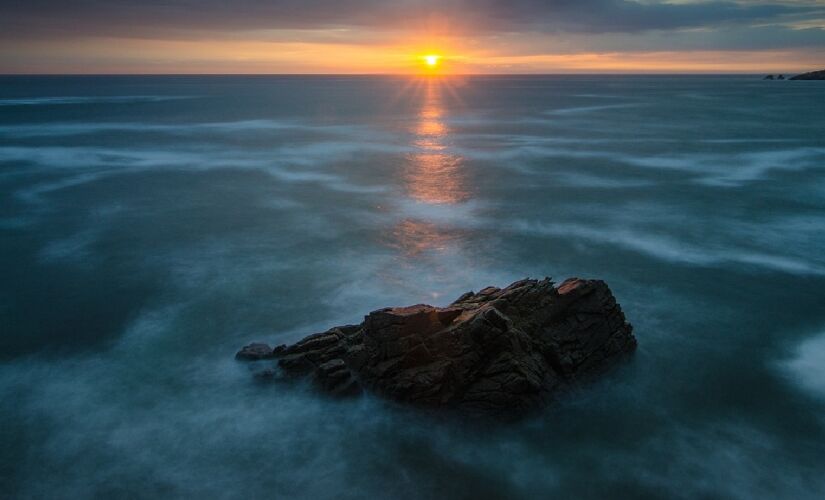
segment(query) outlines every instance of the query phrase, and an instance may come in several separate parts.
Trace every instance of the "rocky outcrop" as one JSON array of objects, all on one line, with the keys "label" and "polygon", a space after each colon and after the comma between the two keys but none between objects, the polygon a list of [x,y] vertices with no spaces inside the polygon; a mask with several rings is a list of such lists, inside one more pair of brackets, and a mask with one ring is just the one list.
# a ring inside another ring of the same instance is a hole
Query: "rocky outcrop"
[{"label": "rocky outcrop", "polygon": [[266,344],[260,343],[251,343],[240,350],[236,355],[236,359],[252,361],[264,359],[269,359],[273,358],[285,348],[285,346],[279,346],[274,349]]},{"label": "rocky outcrop", "polygon": [[320,390],[332,395],[351,396],[366,391],[403,403],[432,408],[451,408],[473,412],[514,414],[536,408],[559,393],[604,372],[635,349],[636,343],[631,327],[606,284],[598,280],[570,279],[555,287],[550,279],[538,280],[524,279],[504,288],[488,287],[476,293],[468,292],[446,307],[419,305],[381,309],[368,314],[360,325],[341,326],[308,337],[291,346],[272,349],[263,344],[251,344],[240,351],[236,357],[247,360],[275,359],[276,367],[266,369],[264,376],[286,379],[308,375]]},{"label": "rocky outcrop", "polygon": [[791,77],[790,80],[825,80],[825,70],[819,70],[821,71],[816,71],[802,74]]}]

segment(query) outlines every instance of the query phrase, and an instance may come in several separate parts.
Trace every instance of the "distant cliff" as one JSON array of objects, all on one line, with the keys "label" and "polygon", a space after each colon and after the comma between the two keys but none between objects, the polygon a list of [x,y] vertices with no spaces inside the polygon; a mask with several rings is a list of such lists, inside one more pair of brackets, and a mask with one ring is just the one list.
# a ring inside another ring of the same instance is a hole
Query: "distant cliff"
[{"label": "distant cliff", "polygon": [[816,71],[802,74],[790,78],[790,80],[825,80],[825,70]]}]

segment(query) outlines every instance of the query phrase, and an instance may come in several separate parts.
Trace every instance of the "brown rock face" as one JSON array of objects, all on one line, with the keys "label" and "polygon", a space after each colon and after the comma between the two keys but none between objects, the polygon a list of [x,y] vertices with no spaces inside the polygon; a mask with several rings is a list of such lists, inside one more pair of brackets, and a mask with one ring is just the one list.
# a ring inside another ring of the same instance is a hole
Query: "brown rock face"
[{"label": "brown rock face", "polygon": [[620,307],[604,281],[573,278],[555,287],[550,279],[518,281],[503,289],[488,287],[477,293],[468,292],[445,308],[422,305],[381,309],[370,313],[360,325],[338,327],[310,336],[291,346],[267,350],[256,344],[239,352],[238,359],[258,359],[245,353],[253,351],[276,359],[282,376],[309,375],[321,390],[334,395],[354,395],[366,390],[395,401],[427,407],[452,408],[475,412],[512,414],[530,410],[553,398],[555,393],[601,373],[635,349],[636,341]]}]

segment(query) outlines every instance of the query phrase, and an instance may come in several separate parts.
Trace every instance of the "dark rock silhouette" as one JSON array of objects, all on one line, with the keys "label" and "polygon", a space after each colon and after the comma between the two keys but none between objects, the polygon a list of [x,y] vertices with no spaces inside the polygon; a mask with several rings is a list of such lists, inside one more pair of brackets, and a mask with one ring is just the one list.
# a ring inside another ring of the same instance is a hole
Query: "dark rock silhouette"
[{"label": "dark rock silhouette", "polygon": [[775,79],[773,74],[771,74],[764,77],[764,80],[773,80]]},{"label": "dark rock silhouette", "polygon": [[791,77],[790,80],[825,80],[825,70],[819,70],[821,71],[816,71],[802,74]]},{"label": "dark rock silhouette", "polygon": [[246,346],[237,353],[236,354],[236,359],[254,361],[252,360],[270,359],[275,357],[275,355],[285,349],[285,346],[279,346],[274,349],[266,344],[260,343],[253,343]]},{"label": "dark rock silhouette", "polygon": [[488,287],[477,293],[468,292],[445,308],[422,305],[381,309],[370,313],[360,325],[341,326],[308,337],[291,346],[272,349],[264,344],[249,344],[236,355],[239,360],[277,359],[277,369],[267,368],[261,378],[287,378],[309,375],[320,390],[332,395],[351,396],[366,390],[398,402],[433,408],[451,408],[476,413],[513,415],[535,409],[559,393],[604,372],[635,349],[636,343],[631,327],[606,284],[598,280],[569,279],[556,288],[549,278],[542,280],[523,279],[503,289]]},{"label": "dark rock silhouette", "polygon": [[785,78],[783,74],[780,74],[777,78],[777,80],[785,80]]}]

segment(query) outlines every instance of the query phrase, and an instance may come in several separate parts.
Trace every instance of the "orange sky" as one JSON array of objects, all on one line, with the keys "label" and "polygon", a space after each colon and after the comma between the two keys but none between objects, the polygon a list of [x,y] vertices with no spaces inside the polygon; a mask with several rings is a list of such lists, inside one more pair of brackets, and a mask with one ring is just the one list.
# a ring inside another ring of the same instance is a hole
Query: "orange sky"
[{"label": "orange sky", "polygon": [[31,0],[21,3],[0,5],[0,73],[421,73],[423,54],[442,54],[441,73],[583,73],[606,72],[656,73],[679,72],[730,73],[797,72],[825,67],[825,0],[767,0],[756,2],[729,0],[582,0],[573,3],[563,0],[496,2],[492,0],[402,0],[397,2],[372,0],[280,0],[276,2],[239,1],[238,7],[214,0],[202,0],[196,12],[188,2],[168,4],[160,0],[88,0],[74,7],[58,0]]},{"label": "orange sky", "polygon": [[816,51],[772,50],[748,51],[649,51],[516,54],[503,52],[493,47],[473,47],[454,42],[371,45],[233,40],[208,41],[192,40],[89,39],[62,43],[44,42],[27,45],[24,60],[11,44],[0,48],[0,57],[6,60],[6,72],[55,73],[252,73],[417,73],[429,71],[421,59],[424,54],[441,54],[438,72],[467,74],[480,73],[693,72],[794,72],[825,65],[822,54]]}]

